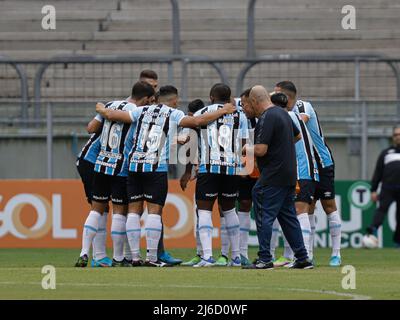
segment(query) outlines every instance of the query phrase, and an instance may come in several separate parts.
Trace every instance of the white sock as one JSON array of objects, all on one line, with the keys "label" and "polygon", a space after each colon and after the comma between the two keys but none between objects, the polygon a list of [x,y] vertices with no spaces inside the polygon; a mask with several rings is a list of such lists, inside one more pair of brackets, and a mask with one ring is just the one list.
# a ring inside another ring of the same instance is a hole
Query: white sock
[{"label": "white sock", "polygon": [[302,213],[296,216],[300,224],[301,229],[303,238],[304,245],[307,251],[308,256],[309,254],[309,247],[311,230],[310,223],[308,216],[308,213]]},{"label": "white sock", "polygon": [[147,254],[146,259],[154,262],[157,261],[157,254],[158,244],[160,239],[162,228],[161,216],[157,214],[148,214],[145,225],[146,236],[147,250]]},{"label": "white sock", "polygon": [[278,219],[275,219],[274,223],[273,223],[271,240],[270,245],[270,253],[273,259],[275,259],[275,252],[277,246],[278,248],[279,240],[279,234],[280,230],[279,229],[280,227]]},{"label": "white sock", "polygon": [[196,253],[197,255],[202,256],[203,255],[201,242],[200,239],[198,222],[198,218],[197,216],[196,223]]},{"label": "white sock", "polygon": [[308,216],[309,220],[311,229],[310,239],[309,246],[309,257],[312,261],[313,257],[314,243],[314,241],[316,226],[315,215],[313,214],[309,215]]},{"label": "white sock", "polygon": [[288,259],[292,260],[294,259],[294,255],[293,251],[290,246],[283,232],[282,231],[282,235],[284,244],[284,251],[283,256]]},{"label": "white sock", "polygon": [[332,243],[332,256],[340,256],[341,238],[341,219],[339,213],[336,211],[328,215],[328,219],[329,227]]},{"label": "white sock", "polygon": [[223,211],[223,212],[225,219],[226,227],[230,242],[231,246],[231,258],[234,259],[238,257],[240,258],[240,228],[239,219],[235,208],[232,209],[227,211]]},{"label": "white sock", "polygon": [[129,213],[127,217],[126,226],[126,230],[127,236],[128,246],[130,250],[131,259],[136,260],[136,261],[140,259],[140,240],[141,234],[140,215],[135,213]]},{"label": "white sock", "polygon": [[107,255],[106,251],[107,227],[107,223],[108,213],[104,212],[102,216],[99,219],[98,230],[96,235],[93,241],[93,255],[94,259],[99,260],[104,259]]},{"label": "white sock", "polygon": [[117,261],[122,261],[124,257],[123,252],[124,241],[126,233],[126,218],[124,215],[118,214],[113,214],[112,219],[111,230],[111,234],[113,242],[113,258]]},{"label": "white sock", "polygon": [[213,229],[212,216],[212,211],[204,210],[198,210],[199,219],[199,235],[201,243],[203,250],[203,259],[209,259],[212,255],[212,233]]},{"label": "white sock", "polygon": [[96,235],[98,228],[99,222],[101,215],[101,214],[97,212],[92,210],[89,214],[84,224],[83,230],[82,241],[82,248],[80,256],[87,255],[89,255],[89,251],[93,240]]},{"label": "white sock", "polygon": [[248,243],[250,227],[250,212],[243,212],[239,211],[238,214],[240,229],[240,254],[244,256],[244,257],[248,259]]},{"label": "white sock", "polygon": [[126,234],[124,238],[123,254],[126,259],[126,260],[131,261],[132,259],[132,254],[130,248],[128,238]]},{"label": "white sock", "polygon": [[229,238],[226,227],[226,222],[225,217],[220,217],[220,224],[221,224],[220,228],[221,246],[221,254],[227,257],[228,257],[229,254],[230,244]]}]

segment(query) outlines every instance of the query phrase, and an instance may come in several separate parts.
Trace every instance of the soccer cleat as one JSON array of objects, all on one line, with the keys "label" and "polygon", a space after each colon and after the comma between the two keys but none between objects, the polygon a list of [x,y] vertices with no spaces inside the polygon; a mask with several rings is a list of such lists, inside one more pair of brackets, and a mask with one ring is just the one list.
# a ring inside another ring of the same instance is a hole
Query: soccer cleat
[{"label": "soccer cleat", "polygon": [[132,260],[131,262],[131,266],[134,267],[139,267],[144,266],[144,261],[140,259],[138,260]]},{"label": "soccer cleat", "polygon": [[241,265],[244,266],[249,265],[251,264],[249,260],[249,259],[242,255],[240,257],[241,261]]},{"label": "soccer cleat", "polygon": [[193,266],[201,261],[201,257],[198,255],[197,255],[190,260],[182,263],[181,265],[184,266]]},{"label": "soccer cleat", "polygon": [[228,258],[224,255],[222,255],[216,260],[215,265],[216,266],[227,266],[228,264]]},{"label": "soccer cleat", "polygon": [[314,267],[312,263],[309,259],[307,259],[300,261],[296,260],[289,268],[294,269],[313,269]]},{"label": "soccer cleat", "polygon": [[202,258],[200,262],[192,266],[196,268],[201,267],[211,267],[216,265],[216,261],[211,257],[210,258],[206,260]]},{"label": "soccer cleat", "polygon": [[291,262],[283,266],[285,268],[292,268],[296,261],[297,260],[292,260]]},{"label": "soccer cleat", "polygon": [[132,266],[131,262],[127,260],[124,258],[123,260],[119,261],[118,261],[114,259],[112,261],[112,267],[132,267]]},{"label": "soccer cleat", "polygon": [[240,267],[242,266],[241,261],[241,259],[238,255],[236,258],[232,259],[231,260],[228,265],[230,267]]},{"label": "soccer cleat", "polygon": [[341,264],[341,257],[339,256],[331,256],[329,263],[330,266],[333,267],[339,267]]},{"label": "soccer cleat", "polygon": [[182,261],[181,259],[177,259],[173,257],[166,251],[165,251],[159,256],[159,260],[167,264],[174,265],[178,265],[182,263]]},{"label": "soccer cleat", "polygon": [[91,263],[91,267],[112,267],[112,261],[109,257],[105,257],[99,260],[93,259],[92,259]]},{"label": "soccer cleat", "polygon": [[88,261],[88,257],[86,254],[78,258],[78,260],[75,265],[75,267],[87,267]]},{"label": "soccer cleat", "polygon": [[289,264],[293,262],[294,261],[283,256],[281,256],[281,257],[274,262],[273,261],[274,267],[282,267]]},{"label": "soccer cleat", "polygon": [[272,261],[268,262],[264,262],[264,261],[257,259],[259,260],[254,261],[253,263],[242,267],[242,269],[260,269],[270,270],[274,268],[274,265]]},{"label": "soccer cleat", "polygon": [[122,266],[125,267],[130,267],[134,266],[132,264],[132,260],[127,260],[129,259],[124,258],[122,262]]},{"label": "soccer cleat", "polygon": [[166,263],[159,260],[155,261],[146,260],[143,265],[143,266],[148,267],[172,267],[172,265]]}]

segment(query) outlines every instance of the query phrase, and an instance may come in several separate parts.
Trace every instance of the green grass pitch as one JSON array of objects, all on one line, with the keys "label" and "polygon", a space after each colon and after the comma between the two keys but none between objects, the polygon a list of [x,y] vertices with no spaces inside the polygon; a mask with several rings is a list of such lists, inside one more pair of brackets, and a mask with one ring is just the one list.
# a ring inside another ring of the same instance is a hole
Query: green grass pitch
[{"label": "green grass pitch", "polygon": [[[353,265],[356,270],[356,290],[346,290],[342,288],[342,280],[345,275],[341,272],[343,268],[332,268],[327,265],[330,249],[316,249],[317,267],[313,270],[291,270],[283,268],[272,270],[243,270],[239,268],[208,268],[196,269],[188,267],[160,268],[92,268],[78,269],[73,267],[80,250],[62,249],[0,249],[0,299],[168,299],[200,299],[204,300],[225,299],[400,299],[400,249],[359,250],[353,249],[342,249],[343,265]],[[56,290],[44,290],[41,285],[43,275],[40,268],[45,265],[52,265],[56,267]],[[195,251],[186,249],[169,250],[176,256],[185,259],[191,258]],[[251,258],[256,255],[256,249],[250,249]]]}]

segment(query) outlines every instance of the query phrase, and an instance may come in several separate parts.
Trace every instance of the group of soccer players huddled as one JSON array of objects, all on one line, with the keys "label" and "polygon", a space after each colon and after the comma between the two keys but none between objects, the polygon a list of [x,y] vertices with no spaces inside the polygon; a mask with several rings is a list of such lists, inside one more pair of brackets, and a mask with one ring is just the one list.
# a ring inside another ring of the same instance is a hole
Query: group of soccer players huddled
[{"label": "group of soccer players huddled", "polygon": [[[96,105],[97,115],[89,122],[87,130],[92,135],[78,156],[77,165],[91,209],[83,226],[82,249],[75,267],[86,267],[89,262],[89,252],[92,247],[91,267],[165,267],[180,265],[197,267],[226,266],[239,267],[249,265],[248,244],[252,203],[252,189],[257,180],[257,165],[251,155],[242,155],[243,145],[252,144],[254,130],[257,120],[252,109],[251,88],[247,89],[237,98],[232,98],[230,87],[219,82],[211,87],[209,106],[199,99],[189,102],[187,114],[178,109],[179,100],[178,91],[174,86],[168,85],[158,88],[158,75],[152,70],[143,69],[128,98]],[[332,246],[332,254],[329,262],[330,266],[340,266],[341,220],[335,202],[333,157],[326,143],[315,111],[310,103],[297,99],[297,89],[290,80],[277,83],[270,97],[273,104],[287,109],[292,120],[301,133],[301,139],[295,143],[298,187],[295,202],[296,212],[309,258],[314,262],[313,252],[316,220],[314,213],[316,200],[320,200],[328,219]],[[196,234],[197,252],[191,260],[185,262],[170,255],[164,248],[162,213],[168,192],[168,168],[179,161],[186,166],[180,181],[181,189],[185,190],[189,182],[196,179],[195,197],[196,201]],[[276,267],[289,267],[294,265],[294,254],[284,236],[284,255],[275,259],[275,249],[278,245],[280,227],[277,219],[272,227],[271,252]],[[213,258],[212,241],[213,228],[212,211],[216,199],[218,203],[221,225],[221,252],[217,259]],[[109,258],[106,253],[107,221],[110,199],[112,203],[111,237],[113,242],[113,258]],[[144,226],[146,241],[146,258],[142,258],[140,253],[141,225],[140,220],[145,208],[146,201],[147,215]],[[179,146],[185,148],[183,153],[177,151]]]}]

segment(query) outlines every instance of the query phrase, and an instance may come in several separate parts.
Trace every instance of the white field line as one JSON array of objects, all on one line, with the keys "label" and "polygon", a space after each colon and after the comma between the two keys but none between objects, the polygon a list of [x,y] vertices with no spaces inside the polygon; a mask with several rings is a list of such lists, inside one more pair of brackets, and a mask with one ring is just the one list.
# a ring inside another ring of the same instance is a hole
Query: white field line
[{"label": "white field line", "polygon": [[[158,288],[179,288],[181,289],[186,288],[193,289],[197,288],[210,289],[227,289],[250,290],[262,290],[264,291],[268,288],[262,287],[254,287],[232,286],[214,286],[216,287],[197,285],[161,285],[139,284],[115,283],[111,284],[91,283],[56,283],[57,286],[85,287],[130,287],[135,288],[139,287]],[[373,299],[369,296],[347,293],[343,293],[334,291],[324,290],[317,290],[297,288],[270,288],[273,290],[301,292],[305,292],[323,294],[352,298],[352,300],[368,300]],[[0,286],[3,285],[30,285],[41,286],[41,282],[23,282],[25,283],[17,282],[8,281],[4,282],[0,282]]]}]

